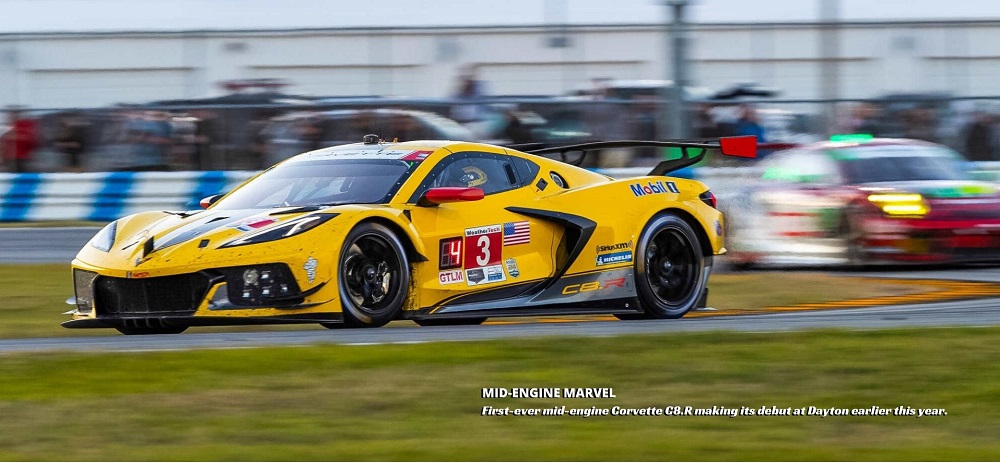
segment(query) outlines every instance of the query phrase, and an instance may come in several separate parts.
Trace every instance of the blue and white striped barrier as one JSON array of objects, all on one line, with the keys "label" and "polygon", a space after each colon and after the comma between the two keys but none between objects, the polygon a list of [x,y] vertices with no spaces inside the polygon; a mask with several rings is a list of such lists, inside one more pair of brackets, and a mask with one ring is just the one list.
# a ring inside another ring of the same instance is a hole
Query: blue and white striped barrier
[{"label": "blue and white striped barrier", "polygon": [[[26,173],[20,174],[0,173],[0,222],[83,220],[94,221],[110,221],[126,215],[149,210],[186,210],[197,209],[202,198],[212,195],[227,192],[256,173],[249,171],[208,171],[204,172],[132,172],[88,173]],[[645,175],[650,168],[617,168],[613,169],[594,169],[598,172],[618,179]],[[689,173],[685,177],[695,177]]]},{"label": "blue and white striped barrier", "polygon": [[209,171],[205,172],[145,172],[12,174],[0,173],[0,222],[77,220],[110,221],[125,215],[148,210],[184,210],[197,209],[199,201],[204,197],[228,191],[254,174],[248,171]]}]

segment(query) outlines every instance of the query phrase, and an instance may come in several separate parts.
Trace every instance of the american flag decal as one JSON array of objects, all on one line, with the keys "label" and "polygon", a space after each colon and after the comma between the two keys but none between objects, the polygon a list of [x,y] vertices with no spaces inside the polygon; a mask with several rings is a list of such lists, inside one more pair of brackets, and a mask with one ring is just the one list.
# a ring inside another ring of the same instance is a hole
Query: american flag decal
[{"label": "american flag decal", "polygon": [[528,221],[522,221],[518,222],[508,222],[503,224],[503,246],[522,244],[530,243],[530,225]]}]

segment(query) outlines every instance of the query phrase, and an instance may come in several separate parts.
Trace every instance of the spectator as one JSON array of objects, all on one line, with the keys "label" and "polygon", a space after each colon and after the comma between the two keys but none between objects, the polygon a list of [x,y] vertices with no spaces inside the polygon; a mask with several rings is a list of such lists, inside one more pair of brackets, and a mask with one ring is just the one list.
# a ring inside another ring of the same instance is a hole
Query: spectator
[{"label": "spectator", "polygon": [[703,103],[698,106],[698,110],[694,122],[694,129],[695,133],[698,138],[714,139],[721,137],[733,135],[734,129],[731,123],[724,124],[719,122],[714,113],[715,108],[712,104]]},{"label": "spectator", "polygon": [[77,172],[83,170],[83,161],[82,157],[88,147],[87,143],[89,123],[83,115],[77,112],[71,112],[65,114],[59,119],[55,141],[55,148],[60,152],[66,155],[66,166],[67,170]]},{"label": "spectator", "polygon": [[759,123],[757,113],[755,109],[749,105],[745,104],[739,106],[739,117],[735,126],[735,135],[743,136],[752,135],[756,137],[758,143],[762,143],[766,142],[766,137],[764,128]]},{"label": "spectator", "polygon": [[507,140],[513,144],[527,144],[536,142],[529,128],[522,122],[515,109],[508,109],[503,112],[504,122],[504,127],[500,135],[502,139]]},{"label": "spectator", "polygon": [[209,110],[198,110],[193,114],[196,118],[193,137],[192,163],[197,170],[207,170],[211,168],[212,164],[212,156],[213,148],[218,139],[218,123],[215,113]]},{"label": "spectator", "polygon": [[[592,79],[593,88],[592,93],[593,102],[586,105],[584,119],[593,141],[609,141],[620,140],[624,138],[626,129],[625,124],[627,118],[622,116],[622,107],[611,100],[610,90],[608,86],[610,79],[606,78]],[[611,168],[616,167],[626,167],[630,165],[632,153],[626,149],[617,148],[593,152],[591,161],[596,161],[599,167]],[[589,166],[590,162],[584,164]]]},{"label": "spectator", "polygon": [[308,117],[303,118],[297,122],[295,129],[299,140],[301,141],[303,150],[305,152],[316,150],[323,147],[323,129],[321,123],[320,116],[313,115]]},{"label": "spectator", "polygon": [[879,136],[878,121],[878,109],[873,105],[866,103],[859,103],[853,108],[850,122],[848,128],[849,133],[862,134],[866,134],[874,136]]},{"label": "spectator", "polygon": [[484,97],[485,93],[484,83],[478,79],[477,74],[478,70],[476,64],[471,64],[464,68],[464,70],[460,73],[458,85],[453,97],[457,102],[451,109],[451,118],[461,123],[478,122],[482,117],[482,108],[475,101]]},{"label": "spectator", "polygon": [[937,143],[936,124],[934,110],[930,108],[918,107],[905,112],[903,115],[903,124],[904,122],[903,136],[906,138],[918,139]]},{"label": "spectator", "polygon": [[3,137],[2,150],[4,163],[8,165],[10,171],[19,173],[28,171],[28,165],[34,152],[38,145],[38,126],[35,120],[24,117],[22,112],[16,108],[12,108],[8,114],[10,128]]},{"label": "spectator", "polygon": [[420,125],[416,118],[411,115],[402,113],[393,113],[390,120],[391,128],[391,132],[388,138],[391,140],[396,140],[401,142],[425,139],[430,137]]},{"label": "spectator", "polygon": [[348,139],[350,143],[356,143],[361,141],[365,135],[372,134],[377,134],[378,128],[376,125],[376,121],[374,112],[370,110],[358,110],[352,117],[350,121],[350,129]]},{"label": "spectator", "polygon": [[995,132],[993,125],[995,121],[995,117],[988,113],[981,111],[977,111],[974,115],[974,121],[966,128],[965,139],[965,157],[971,161],[992,161],[996,160]]},{"label": "spectator", "polygon": [[[633,95],[629,109],[629,122],[630,128],[628,137],[637,140],[644,140],[651,141],[657,139],[657,123],[658,119],[656,97],[652,95]],[[634,155],[646,158],[656,158],[659,152],[658,148],[648,147],[633,149]]]},{"label": "spectator", "polygon": [[172,143],[171,133],[172,131],[166,114],[155,111],[148,111],[139,114],[128,121],[126,126],[128,135],[128,141],[131,146],[131,158],[128,166],[121,170],[136,171],[160,171],[169,170],[168,159],[168,151]]}]

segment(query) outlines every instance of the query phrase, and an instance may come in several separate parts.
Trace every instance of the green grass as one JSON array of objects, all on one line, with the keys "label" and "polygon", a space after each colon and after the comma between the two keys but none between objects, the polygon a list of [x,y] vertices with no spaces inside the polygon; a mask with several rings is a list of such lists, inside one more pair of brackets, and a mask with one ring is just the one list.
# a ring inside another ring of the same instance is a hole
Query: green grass
[{"label": "green grass", "polygon": [[[61,314],[73,308],[64,302],[73,294],[73,282],[68,264],[21,265],[0,265],[0,330],[0,338],[106,335],[115,332],[111,330],[68,330],[59,325],[70,317]],[[709,285],[711,292],[710,305],[719,309],[754,309],[762,307],[821,302],[882,295],[892,295],[912,292],[914,288],[852,278],[835,277],[819,274],[784,272],[763,272],[748,274],[717,274],[712,276]],[[194,328],[190,331],[232,331],[319,328],[316,324],[258,327]],[[764,290],[760,288],[781,288],[781,291]],[[410,324],[413,322],[393,322],[399,324]]]},{"label": "green grass", "polygon": [[[701,333],[607,338],[555,339],[370,346],[334,346],[151,353],[6,355],[0,358],[0,460],[12,460],[667,460],[997,460],[1000,456],[1000,393],[1000,369],[992,367],[1000,357],[999,328],[848,332],[832,331],[772,334]],[[947,409],[944,417],[761,417],[498,417],[480,416],[482,406],[526,408],[650,407],[680,406],[891,408],[901,406]],[[483,387],[613,387],[616,399],[483,399]]]}]

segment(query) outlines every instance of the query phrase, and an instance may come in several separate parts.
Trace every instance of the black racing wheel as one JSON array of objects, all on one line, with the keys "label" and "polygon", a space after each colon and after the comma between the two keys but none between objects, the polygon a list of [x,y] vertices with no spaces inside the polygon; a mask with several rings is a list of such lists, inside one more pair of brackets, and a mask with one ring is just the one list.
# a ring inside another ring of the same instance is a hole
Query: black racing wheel
[{"label": "black racing wheel", "polygon": [[346,236],[339,260],[339,289],[345,325],[357,327],[380,327],[399,316],[405,303],[410,283],[409,265],[403,245],[398,237],[384,225],[366,222],[358,225]]},{"label": "black racing wheel", "polygon": [[634,265],[638,295],[647,318],[666,319],[679,318],[697,306],[704,291],[707,281],[705,256],[696,233],[687,222],[674,214],[664,213],[654,217],[646,226],[637,243]]}]

